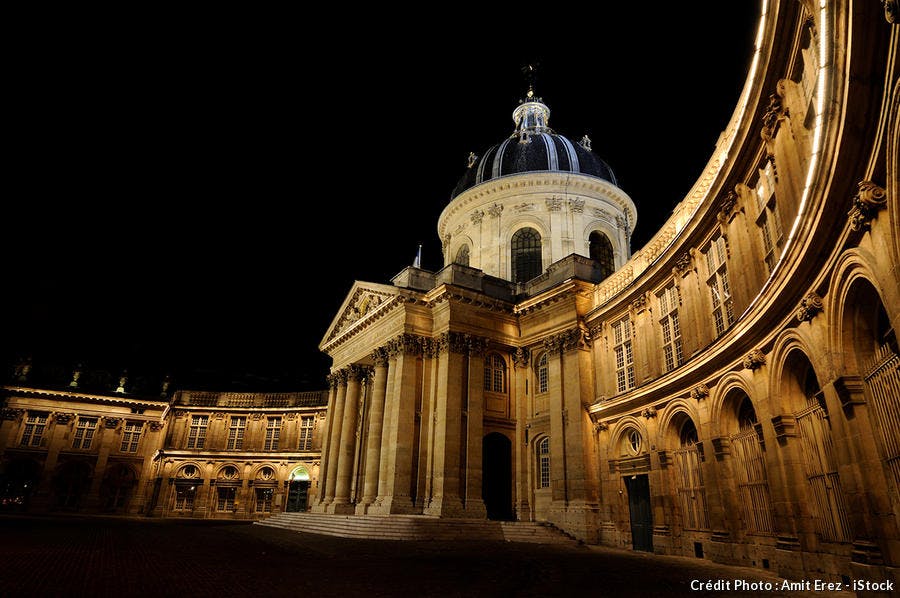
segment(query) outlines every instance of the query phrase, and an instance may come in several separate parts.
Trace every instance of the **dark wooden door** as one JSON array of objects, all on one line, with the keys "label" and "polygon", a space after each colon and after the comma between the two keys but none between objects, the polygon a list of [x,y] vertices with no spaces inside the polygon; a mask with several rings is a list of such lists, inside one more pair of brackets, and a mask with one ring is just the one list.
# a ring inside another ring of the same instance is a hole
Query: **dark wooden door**
[{"label": "dark wooden door", "polygon": [[649,478],[647,474],[625,477],[628,494],[633,550],[652,552],[652,516],[650,502]]}]

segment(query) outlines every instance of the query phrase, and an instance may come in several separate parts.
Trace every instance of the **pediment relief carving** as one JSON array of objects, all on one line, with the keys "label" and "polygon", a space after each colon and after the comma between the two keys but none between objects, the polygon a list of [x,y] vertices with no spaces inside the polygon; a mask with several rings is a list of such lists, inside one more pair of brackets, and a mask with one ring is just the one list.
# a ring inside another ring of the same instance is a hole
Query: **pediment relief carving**
[{"label": "pediment relief carving", "polygon": [[339,318],[332,334],[328,340],[331,340],[358,322],[366,319],[389,302],[394,296],[388,293],[380,292],[371,289],[359,288],[355,293],[349,302],[346,308]]}]

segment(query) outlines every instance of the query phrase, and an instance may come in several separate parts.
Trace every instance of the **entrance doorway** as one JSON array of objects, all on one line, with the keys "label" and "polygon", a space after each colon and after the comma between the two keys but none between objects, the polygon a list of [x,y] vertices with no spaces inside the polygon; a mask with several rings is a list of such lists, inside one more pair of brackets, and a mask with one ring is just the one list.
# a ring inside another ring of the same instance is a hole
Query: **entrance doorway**
[{"label": "entrance doorway", "polygon": [[482,495],[488,518],[494,520],[513,520],[512,503],[512,469],[511,442],[505,435],[498,433],[491,433],[483,438],[482,456],[483,464]]},{"label": "entrance doorway", "polygon": [[307,510],[310,479],[308,471],[303,466],[299,466],[291,473],[289,482],[287,499],[285,507],[285,512],[302,512]]},{"label": "entrance doorway", "polygon": [[625,478],[628,495],[633,550],[652,552],[652,515],[650,507],[650,492],[648,474],[630,476]]}]

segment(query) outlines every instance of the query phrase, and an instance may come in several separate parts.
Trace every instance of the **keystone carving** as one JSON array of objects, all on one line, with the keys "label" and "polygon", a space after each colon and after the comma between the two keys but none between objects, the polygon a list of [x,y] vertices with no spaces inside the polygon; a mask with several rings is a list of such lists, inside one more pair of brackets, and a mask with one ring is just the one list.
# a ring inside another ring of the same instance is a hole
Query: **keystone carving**
[{"label": "keystone carving", "polygon": [[649,407],[642,410],[641,415],[646,419],[650,419],[656,417],[657,413],[656,409],[652,407]]},{"label": "keystone carving", "polygon": [[858,232],[869,229],[871,220],[879,210],[886,206],[886,190],[871,181],[862,181],[858,183],[858,191],[853,200],[853,206],[849,213],[850,223],[850,227],[854,232]]},{"label": "keystone carving", "polygon": [[796,313],[797,319],[802,322],[812,320],[817,314],[823,310],[823,306],[822,299],[814,292],[810,292],[801,301]]},{"label": "keystone carving", "polygon": [[709,397],[709,388],[705,384],[701,383],[694,387],[691,391],[691,397],[696,400],[700,401]]},{"label": "keystone carving", "polygon": [[514,365],[521,368],[527,367],[529,362],[530,356],[530,350],[527,348],[519,347],[514,351],[512,358]]},{"label": "keystone carving", "polygon": [[754,349],[743,359],[743,367],[746,369],[754,370],[765,364],[766,360],[764,353],[758,349]]}]

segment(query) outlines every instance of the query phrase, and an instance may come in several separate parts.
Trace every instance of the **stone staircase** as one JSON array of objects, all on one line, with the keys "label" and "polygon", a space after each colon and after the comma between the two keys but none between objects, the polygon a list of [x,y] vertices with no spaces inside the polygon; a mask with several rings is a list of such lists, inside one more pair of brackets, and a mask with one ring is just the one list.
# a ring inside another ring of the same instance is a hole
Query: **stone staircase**
[{"label": "stone staircase", "polygon": [[553,526],[536,522],[451,519],[419,515],[364,516],[354,515],[343,515],[303,512],[299,513],[281,513],[254,523],[264,526],[281,528],[299,532],[351,538],[442,541],[498,541],[566,545],[579,545],[578,541]]}]

